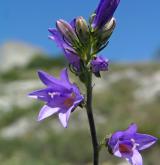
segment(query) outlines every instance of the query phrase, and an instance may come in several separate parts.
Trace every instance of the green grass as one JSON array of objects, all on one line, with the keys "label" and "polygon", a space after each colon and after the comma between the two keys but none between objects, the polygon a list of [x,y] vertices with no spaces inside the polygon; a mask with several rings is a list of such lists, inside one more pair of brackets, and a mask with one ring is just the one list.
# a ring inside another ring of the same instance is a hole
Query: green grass
[{"label": "green grass", "polygon": [[[33,121],[33,125],[27,133],[20,137],[7,139],[0,136],[0,164],[5,165],[76,165],[85,165],[92,161],[92,149],[90,135],[88,127],[87,119],[82,119],[80,113],[85,114],[85,110],[81,112],[79,109],[72,114],[69,124],[69,128],[65,129],[60,126],[56,116],[48,119],[41,123],[36,122],[37,115],[42,103],[34,101],[36,103],[30,106],[21,108],[17,107],[12,107],[12,110],[8,112],[1,111],[0,120],[0,131],[5,128],[13,124],[18,120],[22,118],[31,119],[28,121]],[[160,114],[160,98],[158,95],[156,99],[150,102],[145,102],[142,104],[138,104],[133,95],[133,92],[139,87],[138,80],[132,81],[131,79],[125,78],[111,84],[109,88],[106,88],[94,95],[94,115],[99,139],[103,139],[108,134],[120,129],[125,129],[130,123],[135,122],[138,124],[140,133],[149,133],[159,137],[160,133],[160,126],[159,122]],[[37,64],[37,59],[34,59],[27,67],[19,69],[14,69],[5,73],[1,77],[1,83],[16,81],[20,80],[37,79],[35,71],[40,68],[41,68],[57,76],[61,69],[52,67],[52,63],[48,64],[47,60],[43,63],[42,58]],[[149,63],[147,64],[115,64],[111,65],[110,71],[107,73],[108,75],[113,73],[130,69],[134,69],[139,73],[146,75],[152,74],[160,69],[159,63]],[[156,165],[159,160],[160,147],[160,143],[157,143],[154,147],[143,153],[145,165]],[[110,165],[118,164],[121,160],[112,156],[107,153],[106,149],[103,149],[100,157],[102,162],[110,162]],[[62,68],[61,64],[60,68]]]}]

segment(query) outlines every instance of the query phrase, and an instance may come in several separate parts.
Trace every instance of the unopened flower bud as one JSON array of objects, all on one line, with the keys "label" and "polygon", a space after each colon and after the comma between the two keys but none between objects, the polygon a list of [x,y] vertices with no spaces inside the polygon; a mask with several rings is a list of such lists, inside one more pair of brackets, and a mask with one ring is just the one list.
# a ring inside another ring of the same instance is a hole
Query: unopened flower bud
[{"label": "unopened flower bud", "polygon": [[116,25],[116,23],[115,18],[111,18],[105,25],[103,28],[95,30],[92,34],[94,39],[94,50],[96,53],[100,51],[105,48],[111,35],[112,35],[114,29]]},{"label": "unopened flower bud", "polygon": [[101,42],[104,42],[108,40],[112,33],[115,28],[116,24],[116,22],[115,18],[111,17],[113,18],[111,20],[107,22],[102,31]]},{"label": "unopened flower bud", "polygon": [[91,67],[93,74],[94,72],[96,76],[99,77],[100,77],[100,73],[98,72],[103,71],[107,71],[108,70],[109,60],[107,59],[102,58],[104,57],[98,56],[94,58],[91,62]]},{"label": "unopened flower bud", "polygon": [[63,20],[58,20],[56,23],[57,28],[64,37],[66,40],[68,42],[72,44],[74,44],[78,42],[78,38],[75,33],[71,25],[65,21]]},{"label": "unopened flower bud", "polygon": [[88,46],[86,44],[88,43],[90,38],[88,26],[86,20],[82,17],[78,17],[76,20],[76,32],[79,39],[84,46]]},{"label": "unopened flower bud", "polygon": [[103,28],[108,21],[113,17],[115,11],[119,4],[120,0],[100,0],[100,2],[96,10],[94,19],[92,23],[92,27],[95,29],[99,29]]}]

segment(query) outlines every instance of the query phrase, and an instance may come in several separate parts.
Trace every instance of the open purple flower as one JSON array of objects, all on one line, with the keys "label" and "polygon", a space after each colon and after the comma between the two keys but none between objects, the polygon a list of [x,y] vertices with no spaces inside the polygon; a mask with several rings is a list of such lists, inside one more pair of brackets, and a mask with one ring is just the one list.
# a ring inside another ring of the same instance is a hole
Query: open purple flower
[{"label": "open purple flower", "polygon": [[43,101],[46,103],[39,112],[38,121],[40,121],[54,114],[58,114],[61,124],[65,127],[67,127],[68,122],[71,112],[73,112],[76,107],[82,102],[84,98],[81,94],[78,88],[75,84],[72,84],[69,80],[68,76],[67,69],[63,69],[60,76],[60,79],[57,79],[43,71],[39,71],[38,73],[39,77],[41,80],[46,86],[46,88],[39,90],[33,92],[29,94],[30,97]]},{"label": "open purple flower", "polygon": [[118,131],[113,134],[109,140],[107,146],[108,144],[109,151],[116,156],[121,158],[125,158],[130,164],[135,165],[143,165],[143,161],[141,156],[139,152],[140,151],[150,147],[151,146],[157,141],[157,138],[154,137],[150,135],[137,133],[137,125],[135,124],[131,124],[126,130],[122,131]]},{"label": "open purple flower", "polygon": [[100,0],[100,2],[95,12],[95,15],[92,25],[94,28],[102,28],[112,17],[120,1],[121,0]]},{"label": "open purple flower", "polygon": [[91,68],[93,73],[99,73],[100,71],[104,71],[108,70],[108,68],[109,60],[107,59],[102,58],[104,57],[98,56],[94,58],[91,62]]},{"label": "open purple flower", "polygon": [[62,20],[57,21],[57,29],[53,28],[50,28],[48,29],[51,34],[49,37],[52,40],[56,42],[58,46],[62,49],[67,59],[72,66],[78,71],[80,70],[80,58],[77,53],[73,48],[73,43],[75,38],[75,40],[76,44],[78,39],[75,32],[75,18],[70,24]]}]

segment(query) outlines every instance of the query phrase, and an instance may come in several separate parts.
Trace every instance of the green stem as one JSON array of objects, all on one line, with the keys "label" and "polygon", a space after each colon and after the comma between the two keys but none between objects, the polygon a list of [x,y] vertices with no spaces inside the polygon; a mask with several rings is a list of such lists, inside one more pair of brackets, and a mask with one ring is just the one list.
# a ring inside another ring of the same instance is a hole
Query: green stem
[{"label": "green stem", "polygon": [[93,165],[98,165],[99,155],[99,147],[97,139],[96,130],[95,126],[94,119],[92,111],[92,74],[90,73],[88,73],[86,85],[87,91],[87,102],[86,107],[87,113],[90,129],[92,141],[93,149]]}]

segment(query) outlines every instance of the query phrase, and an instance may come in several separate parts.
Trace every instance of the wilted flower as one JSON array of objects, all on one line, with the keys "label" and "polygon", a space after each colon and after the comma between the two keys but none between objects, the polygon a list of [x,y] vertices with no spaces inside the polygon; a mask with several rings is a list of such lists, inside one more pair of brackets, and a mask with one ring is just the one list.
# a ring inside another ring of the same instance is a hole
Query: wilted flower
[{"label": "wilted flower", "polygon": [[64,127],[67,127],[68,121],[71,113],[83,100],[84,99],[80,92],[78,88],[75,84],[72,84],[69,80],[68,76],[67,69],[63,69],[60,76],[60,79],[57,79],[43,71],[39,71],[38,73],[39,77],[41,80],[46,86],[46,88],[44,89],[38,90],[33,92],[28,95],[33,98],[38,99],[45,102],[46,103],[39,112],[38,121],[40,121],[54,114],[58,114],[60,122],[61,122]]},{"label": "wilted flower", "polygon": [[98,56],[97,57],[93,57],[95,58],[91,61],[91,68],[93,73],[99,73],[100,71],[104,71],[108,70],[108,68],[109,60],[107,59],[102,58],[104,57]]},{"label": "wilted flower", "polygon": [[142,165],[143,163],[143,161],[139,151],[143,150],[153,145],[157,140],[158,139],[150,135],[137,133],[137,126],[136,124],[132,124],[124,131],[118,131],[113,134],[112,135],[107,144],[110,152],[116,156],[121,158],[125,158],[130,164],[135,165]]},{"label": "wilted flower", "polygon": [[93,28],[99,28],[99,29],[103,27],[112,17],[120,1],[121,0],[100,0],[100,2],[95,12],[95,14],[92,24]]}]

